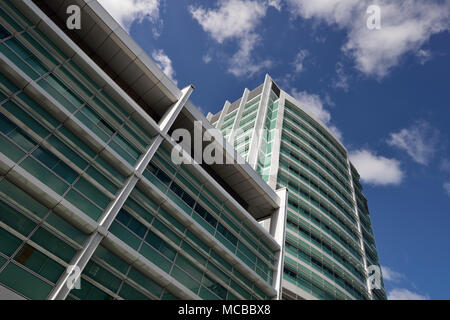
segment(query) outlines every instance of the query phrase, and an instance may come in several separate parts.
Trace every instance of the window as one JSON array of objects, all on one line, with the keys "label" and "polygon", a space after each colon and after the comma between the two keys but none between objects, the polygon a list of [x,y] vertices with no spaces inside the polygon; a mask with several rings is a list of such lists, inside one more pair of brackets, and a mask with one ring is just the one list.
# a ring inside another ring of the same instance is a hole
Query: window
[{"label": "window", "polygon": [[10,36],[12,35],[9,32],[4,26],[0,24],[0,39],[4,39]]}]

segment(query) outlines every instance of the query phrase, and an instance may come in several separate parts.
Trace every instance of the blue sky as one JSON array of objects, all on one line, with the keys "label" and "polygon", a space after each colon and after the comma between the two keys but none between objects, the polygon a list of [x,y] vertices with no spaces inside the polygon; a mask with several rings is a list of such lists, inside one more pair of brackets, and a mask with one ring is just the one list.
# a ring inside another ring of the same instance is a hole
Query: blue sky
[{"label": "blue sky", "polygon": [[[370,211],[389,298],[450,299],[450,156],[449,147],[450,125],[450,1],[388,0],[115,0],[100,0],[103,5],[176,83],[181,88],[192,83],[196,88],[191,100],[205,113],[219,111],[226,99],[233,101],[240,97],[245,87],[252,89],[262,83],[267,72],[284,89],[299,99],[320,120],[341,138],[361,174]],[[381,29],[368,29],[367,20],[373,16],[366,9],[375,3],[381,10]]]}]

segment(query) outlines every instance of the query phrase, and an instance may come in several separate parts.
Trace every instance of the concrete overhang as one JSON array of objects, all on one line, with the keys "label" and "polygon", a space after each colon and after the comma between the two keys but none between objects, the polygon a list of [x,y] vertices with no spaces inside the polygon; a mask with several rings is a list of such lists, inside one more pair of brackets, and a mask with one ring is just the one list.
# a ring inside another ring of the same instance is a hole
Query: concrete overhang
[{"label": "concrete overhang", "polygon": [[[264,219],[272,215],[274,211],[279,207],[280,199],[276,193],[250,166],[225,139],[219,131],[213,127],[209,121],[204,116],[189,100],[175,123],[173,129],[183,128],[189,131],[192,137],[194,137],[194,122],[197,121],[201,124],[203,135],[207,130],[212,136],[211,141],[202,141],[202,151],[208,145],[212,143],[223,152],[223,163],[206,165],[204,162],[201,166],[227,191],[257,220]],[[191,156],[195,153],[192,146],[191,152]]]},{"label": "concrete overhang", "polygon": [[[168,108],[181,97],[181,92],[173,82],[114,19],[96,0],[31,0],[45,13],[84,51],[134,100],[157,122],[164,115]],[[67,30],[66,23],[68,16],[66,11],[69,5],[78,5],[81,10],[81,29]]]},{"label": "concrete overhang", "polygon": [[[32,21],[37,19],[32,11],[26,8],[33,3],[46,14],[57,25],[62,29],[69,38],[92,58],[97,65],[107,74],[146,112],[157,122],[162,118],[169,108],[181,98],[182,93],[173,82],[156,64],[131,37],[96,0],[23,0],[27,3],[21,5]],[[278,208],[280,200],[277,195],[223,137],[219,132],[214,132],[212,140],[223,150],[225,155],[233,160],[231,164],[215,164],[202,167],[216,180],[257,220],[265,219],[273,214],[274,210]],[[204,131],[214,129],[206,118],[189,100],[174,124],[173,128],[193,128],[194,121],[200,121]],[[65,24],[67,17],[66,8],[71,5],[80,6],[82,19],[82,26],[80,30],[68,30]],[[67,54],[73,55],[72,51],[67,50]],[[203,147],[211,142],[204,143]]]}]

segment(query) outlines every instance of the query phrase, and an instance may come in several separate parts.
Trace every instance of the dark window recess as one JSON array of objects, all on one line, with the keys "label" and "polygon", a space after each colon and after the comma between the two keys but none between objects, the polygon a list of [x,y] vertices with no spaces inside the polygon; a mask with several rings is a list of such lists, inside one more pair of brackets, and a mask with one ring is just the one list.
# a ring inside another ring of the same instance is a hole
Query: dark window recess
[{"label": "dark window recess", "polygon": [[11,36],[10,32],[0,24],[0,39],[4,39],[10,36]]},{"label": "dark window recess", "polygon": [[278,96],[276,97],[280,97],[280,91],[279,87],[275,85],[276,84],[272,82],[272,91]]}]

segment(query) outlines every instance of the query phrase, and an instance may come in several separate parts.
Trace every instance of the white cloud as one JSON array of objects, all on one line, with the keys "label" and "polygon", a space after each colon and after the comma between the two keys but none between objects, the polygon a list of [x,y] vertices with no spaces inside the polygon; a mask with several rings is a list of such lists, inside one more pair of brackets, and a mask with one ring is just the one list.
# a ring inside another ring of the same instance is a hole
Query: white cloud
[{"label": "white cloud", "polygon": [[[293,15],[308,19],[317,19],[331,25],[335,25],[347,31],[348,40],[341,49],[355,60],[356,68],[365,74],[381,78],[387,75],[391,69],[397,65],[405,54],[409,52],[416,52],[433,35],[450,29],[450,0],[438,3],[434,3],[430,1],[412,0],[287,0]],[[370,30],[366,27],[369,16],[366,12],[369,5],[379,5],[381,9],[381,30]]]},{"label": "white cloud", "polygon": [[205,54],[207,55],[204,55],[202,59],[205,64],[209,64],[212,60],[212,58],[210,54]]},{"label": "white cloud", "polygon": [[349,155],[351,161],[358,171],[363,182],[374,185],[397,185],[401,183],[404,177],[404,173],[401,168],[399,160],[391,159],[377,155],[371,151],[362,149],[363,150],[352,151]]},{"label": "white cloud", "polygon": [[443,187],[446,193],[450,196],[450,182],[447,182],[443,184]]},{"label": "white cloud", "polygon": [[[314,94],[310,94],[304,91],[300,92],[295,89],[293,89],[291,93],[294,98],[300,103],[301,107],[307,111],[312,117],[321,122],[325,125],[338,140],[342,140],[342,134],[337,127],[331,124],[331,115],[329,111],[325,109],[324,104],[320,96]],[[329,97],[325,98],[329,105],[333,103],[332,102]]]},{"label": "white cloud", "polygon": [[279,11],[281,11],[281,6],[282,8],[281,1],[282,0],[269,0],[268,3],[269,6],[273,7]]},{"label": "white cloud", "polygon": [[390,145],[405,151],[412,157],[414,161],[420,164],[427,165],[435,153],[438,139],[438,131],[432,127],[427,121],[416,121],[411,127],[403,129],[397,133],[391,133],[387,143]]},{"label": "white cloud", "polygon": [[314,94],[310,94],[304,91],[300,92],[295,89],[292,92],[292,96],[301,103],[302,108],[306,109],[314,118],[320,121],[325,124],[329,123],[331,119],[331,113],[325,109],[322,101],[320,96]]},{"label": "white cloud", "polygon": [[[404,288],[400,288],[396,287],[389,291],[388,295],[388,300],[426,300],[430,299],[428,295],[423,295],[409,290]],[[394,283],[398,283],[407,280],[405,275],[390,268],[385,266],[381,266],[383,278],[386,281]]]},{"label": "white cloud", "polygon": [[259,40],[259,36],[255,34],[251,34],[241,39],[240,43],[240,47],[238,51],[232,56],[229,62],[229,66],[228,71],[237,77],[250,77],[253,75],[271,67],[272,61],[267,59],[256,63],[252,61],[251,53],[256,44]]},{"label": "white cloud", "polygon": [[205,9],[201,7],[195,8],[191,6],[189,9],[192,16],[201,25],[205,32],[208,32],[217,42],[222,43],[227,39],[239,39],[244,38],[253,32],[260,19],[265,16],[267,7],[262,3],[258,1],[238,0],[221,0],[219,3],[219,7],[215,9]]},{"label": "white cloud", "polygon": [[343,139],[343,137],[342,133],[336,126],[332,125],[330,126],[328,126],[329,131],[333,134],[335,138],[339,140],[341,143]]},{"label": "white cloud", "polygon": [[[99,0],[99,2],[109,13],[112,17],[116,19],[121,26],[129,33],[131,26],[134,21],[138,21],[139,23],[147,19],[152,22],[159,22],[159,9],[160,5],[159,0]],[[152,30],[157,37],[158,34],[156,29]]]},{"label": "white cloud", "polygon": [[165,54],[163,50],[156,50],[152,52],[152,57],[158,65],[163,71],[176,85],[178,84],[176,80],[175,79],[175,74],[176,74],[173,68],[171,59]]},{"label": "white cloud", "polygon": [[395,288],[388,293],[388,300],[430,300],[429,296],[425,295],[421,295],[421,294],[410,291],[406,289],[399,288]]},{"label": "white cloud", "polygon": [[383,279],[386,281],[394,282],[398,282],[401,280],[406,279],[406,276],[390,268],[385,266],[381,266]]},{"label": "white cloud", "polygon": [[421,49],[416,52],[416,56],[419,61],[420,64],[423,65],[427,62],[432,58],[432,54],[431,51],[422,49]]},{"label": "white cloud", "polygon": [[217,43],[221,44],[228,40],[233,40],[238,42],[239,49],[228,61],[229,66],[228,71],[238,77],[245,76],[251,76],[256,73],[268,68],[273,64],[270,60],[254,61],[251,54],[253,50],[261,39],[256,29],[265,15],[269,6],[278,7],[280,1],[238,0],[219,0],[217,8],[207,9],[200,7],[189,6],[189,10],[192,16],[200,25],[204,31],[208,33]]},{"label": "white cloud", "polygon": [[296,73],[301,73],[304,69],[304,62],[306,58],[310,55],[309,51],[305,49],[303,49],[299,51],[296,56],[293,63]]}]

